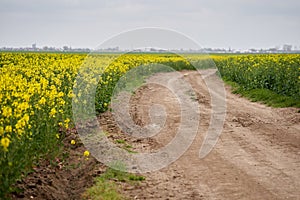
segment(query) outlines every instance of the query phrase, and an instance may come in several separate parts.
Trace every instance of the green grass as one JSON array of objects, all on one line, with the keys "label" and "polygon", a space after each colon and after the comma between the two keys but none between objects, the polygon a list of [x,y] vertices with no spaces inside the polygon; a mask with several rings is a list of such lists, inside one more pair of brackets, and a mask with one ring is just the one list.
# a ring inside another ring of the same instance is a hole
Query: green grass
[{"label": "green grass", "polygon": [[132,150],[133,146],[132,148],[132,145],[128,144],[125,140],[121,139],[119,139],[115,140],[116,143],[121,144],[122,144],[121,147],[122,148],[130,153],[139,153],[137,152]]},{"label": "green grass", "polygon": [[121,139],[117,139],[116,142],[120,144],[124,144],[125,142],[125,140]]},{"label": "green grass", "polygon": [[95,183],[92,187],[87,189],[82,196],[83,199],[96,200],[116,200],[127,199],[122,195],[120,194],[120,190],[117,185],[116,182],[127,182],[131,184],[135,184],[141,181],[145,180],[145,177],[125,172],[120,169],[124,169],[124,166],[117,164],[116,167],[121,170],[117,170],[112,168],[108,168],[105,173],[95,179]]},{"label": "green grass", "polygon": [[257,89],[253,89],[249,90],[245,89],[235,82],[225,81],[226,83],[227,84],[231,86],[233,90],[233,93],[241,94],[244,98],[245,97],[254,102],[260,102],[272,107],[295,107],[300,108],[300,100],[292,97],[278,94],[270,90],[266,89],[259,88]]},{"label": "green grass", "polygon": [[83,199],[96,200],[120,200],[124,199],[123,197],[118,191],[117,185],[113,182],[109,181],[106,181],[100,178],[99,177],[96,181],[95,185],[88,189],[82,196]]},{"label": "green grass", "polygon": [[123,182],[138,181],[146,180],[145,179],[145,177],[129,173],[119,170],[114,169],[112,168],[108,168],[108,169],[105,173],[100,176],[100,179],[107,180],[115,180]]}]

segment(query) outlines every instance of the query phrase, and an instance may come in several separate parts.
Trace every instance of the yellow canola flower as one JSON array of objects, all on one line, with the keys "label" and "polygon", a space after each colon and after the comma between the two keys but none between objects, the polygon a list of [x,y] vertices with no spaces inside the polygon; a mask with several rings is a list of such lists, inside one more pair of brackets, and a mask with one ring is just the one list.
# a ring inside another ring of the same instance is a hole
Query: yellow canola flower
[{"label": "yellow canola flower", "polygon": [[64,93],[63,92],[59,92],[58,95],[58,97],[63,97],[64,95]]},{"label": "yellow canola flower", "polygon": [[75,140],[71,140],[70,144],[71,143],[73,145],[77,144],[76,143],[76,141]]},{"label": "yellow canola flower", "polygon": [[55,117],[55,115],[57,112],[55,108],[52,108],[49,114],[50,114],[51,117]]},{"label": "yellow canola flower", "polygon": [[8,149],[7,149],[10,143],[10,139],[6,137],[2,138],[1,139],[1,145],[3,146],[4,150],[4,151],[8,151]]},{"label": "yellow canola flower", "polygon": [[16,129],[21,129],[25,127],[26,123],[26,122],[23,118],[19,120],[18,121],[16,125]]},{"label": "yellow canola flower", "polygon": [[90,155],[90,152],[86,150],[87,151],[84,151],[83,155],[87,157]]},{"label": "yellow canola flower", "polygon": [[27,124],[29,120],[29,115],[27,114],[26,113],[23,117],[23,119]]},{"label": "yellow canola flower", "polygon": [[46,102],[46,100],[43,96],[39,101],[38,103],[42,105],[44,105]]},{"label": "yellow canola flower", "polygon": [[1,125],[0,127],[0,136],[2,136],[4,132],[4,129]]},{"label": "yellow canola flower", "polygon": [[70,120],[68,117],[65,121],[64,119],[65,127],[65,128],[69,128],[69,124]]},{"label": "yellow canola flower", "polygon": [[12,108],[8,107],[3,107],[2,111],[2,115],[5,117],[7,117],[7,118],[12,116]]},{"label": "yellow canola flower", "polygon": [[10,126],[6,126],[5,131],[5,132],[10,133],[12,132],[12,127]]}]

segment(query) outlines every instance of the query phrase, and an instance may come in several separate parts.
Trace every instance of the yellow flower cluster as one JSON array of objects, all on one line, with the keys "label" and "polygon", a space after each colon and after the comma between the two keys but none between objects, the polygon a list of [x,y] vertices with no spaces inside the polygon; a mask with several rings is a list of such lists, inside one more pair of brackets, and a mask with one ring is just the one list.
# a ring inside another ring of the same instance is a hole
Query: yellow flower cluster
[{"label": "yellow flower cluster", "polygon": [[54,126],[59,123],[68,128],[70,113],[70,109],[66,106],[66,102],[72,102],[69,96],[72,92],[72,85],[78,68],[86,56],[80,55],[54,54],[16,53],[0,53],[0,131],[1,145],[6,152],[11,145],[23,138],[32,138],[36,134],[40,134],[45,131],[47,126]]},{"label": "yellow flower cluster", "polygon": [[7,149],[9,145],[10,141],[10,139],[6,137],[2,138],[1,139],[1,145],[3,146],[4,150],[5,151],[9,151]]}]

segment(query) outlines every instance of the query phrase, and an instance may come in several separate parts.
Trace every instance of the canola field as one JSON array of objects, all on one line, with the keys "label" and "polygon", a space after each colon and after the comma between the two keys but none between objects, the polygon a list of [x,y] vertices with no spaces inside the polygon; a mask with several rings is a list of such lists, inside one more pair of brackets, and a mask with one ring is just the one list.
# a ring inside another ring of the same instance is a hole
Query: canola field
[{"label": "canola field", "polygon": [[[246,89],[264,88],[272,91],[280,95],[287,96],[300,102],[300,55],[213,55],[210,61],[207,56],[199,55],[187,55],[183,57],[172,54],[125,54],[121,56],[104,54],[92,56],[88,59],[86,54],[40,53],[4,53],[0,54],[0,169],[0,197],[9,192],[14,183],[28,172],[39,159],[44,158],[54,149],[58,147],[67,129],[72,126],[72,100],[77,97],[73,93],[73,88],[80,87],[75,81],[78,74],[88,74],[92,71],[93,77],[87,76],[90,84],[98,85],[95,97],[95,107],[98,114],[108,109],[111,95],[119,79],[129,70],[137,66],[155,63],[159,63],[169,66],[175,70],[192,69],[207,68],[213,66],[212,60],[214,61],[223,79],[237,83]],[[81,65],[89,66],[82,70]],[[90,91],[87,86],[86,92]]]},{"label": "canola field", "polygon": [[240,84],[243,88],[248,89],[253,89],[262,88],[267,89],[273,91],[278,94],[290,96],[299,99],[300,97],[300,55],[294,54],[289,55],[283,54],[271,55],[268,54],[264,55],[228,56],[220,56],[214,59],[215,62],[224,80],[225,79]]}]

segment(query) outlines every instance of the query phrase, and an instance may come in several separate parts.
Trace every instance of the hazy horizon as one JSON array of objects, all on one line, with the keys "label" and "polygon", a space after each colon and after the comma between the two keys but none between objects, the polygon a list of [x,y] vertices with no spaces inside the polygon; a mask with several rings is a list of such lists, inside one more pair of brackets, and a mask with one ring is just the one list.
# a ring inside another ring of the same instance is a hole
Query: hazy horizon
[{"label": "hazy horizon", "polygon": [[271,48],[289,44],[300,48],[300,42],[299,38],[300,32],[300,1],[292,0],[281,1],[277,0],[246,0],[242,1],[236,0],[220,1],[214,0],[206,1],[188,0],[183,2],[178,0],[169,1],[165,0],[157,1],[139,0],[86,0],[55,0],[49,1],[29,0],[25,1],[19,0],[0,0],[1,34],[0,47],[30,47],[35,42],[40,49],[44,46],[55,47],[71,46],[73,48],[87,48],[94,49],[109,38],[122,32],[144,27],[155,27],[177,31],[195,40],[202,48],[249,49]]}]

